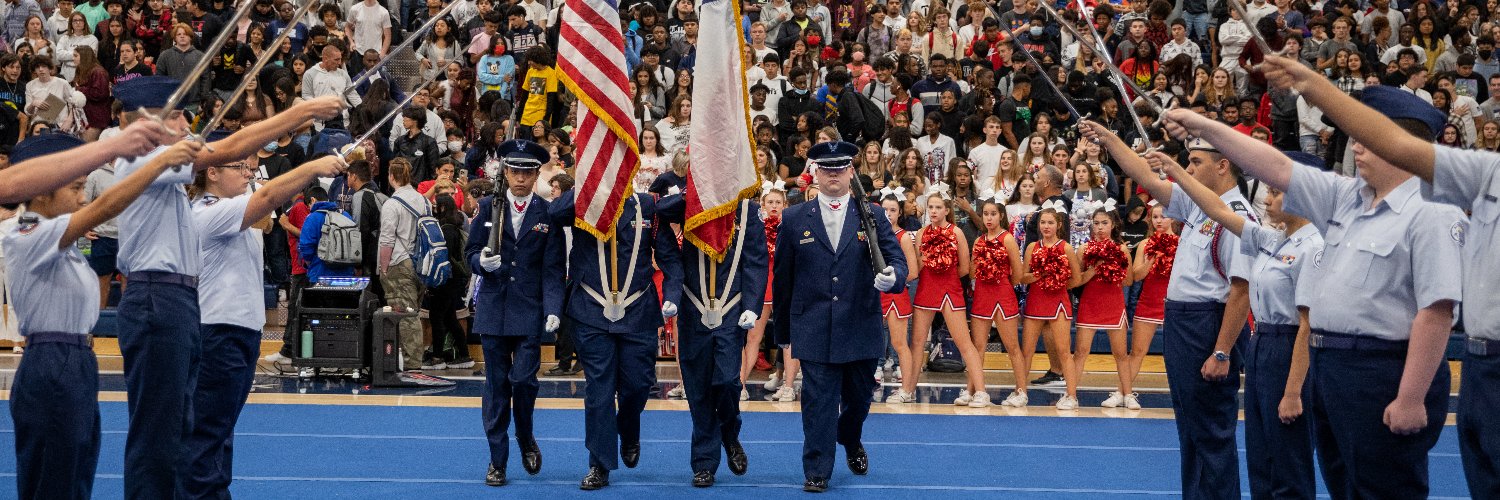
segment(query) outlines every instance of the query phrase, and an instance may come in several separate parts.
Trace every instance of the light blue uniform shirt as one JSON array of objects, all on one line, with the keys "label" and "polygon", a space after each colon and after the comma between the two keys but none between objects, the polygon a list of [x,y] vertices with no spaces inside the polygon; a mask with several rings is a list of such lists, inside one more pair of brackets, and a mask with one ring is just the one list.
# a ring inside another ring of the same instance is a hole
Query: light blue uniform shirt
[{"label": "light blue uniform shirt", "polygon": [[16,312],[22,334],[49,332],[88,334],[94,326],[99,314],[99,287],[97,278],[76,246],[71,245],[59,250],[58,245],[71,219],[71,214],[44,220],[34,213],[26,213],[20,224],[5,232],[0,245],[4,245],[8,284],[13,296],[13,307]]},{"label": "light blue uniform shirt", "polygon": [[[132,203],[117,217],[119,232],[118,268],[126,274],[144,271],[168,272],[197,277],[201,270],[199,239],[192,220],[190,204],[184,186],[193,181],[193,167],[185,164],[178,172],[168,168]],[[117,180],[122,180],[166,150],[168,146],[161,146],[150,153],[130,161],[117,159],[115,168]]]},{"label": "light blue uniform shirt", "polygon": [[1264,227],[1254,222],[1248,222],[1243,226],[1240,249],[1244,257],[1252,258],[1249,288],[1251,309],[1257,322],[1281,325],[1297,325],[1301,322],[1297,309],[1296,294],[1308,280],[1302,279],[1314,266],[1309,263],[1325,246],[1316,226],[1306,224],[1288,237],[1282,232]]},{"label": "light blue uniform shirt", "polygon": [[202,324],[224,324],[259,330],[264,326],[265,320],[263,304],[258,299],[263,295],[263,235],[258,229],[241,230],[251,195],[247,193],[238,197],[223,199],[208,195],[193,202],[193,217],[201,243],[203,266],[198,290]]},{"label": "light blue uniform shirt", "polygon": [[1463,295],[1465,302],[1462,312],[1466,331],[1469,336],[1491,340],[1500,340],[1500,259],[1489,253],[1500,247],[1500,174],[1500,155],[1489,153],[1436,146],[1435,164],[1432,185],[1424,185],[1432,202],[1451,204],[1470,213],[1470,229],[1459,238],[1466,241],[1464,251]]},{"label": "light blue uniform shirt", "polygon": [[[1215,302],[1223,303],[1228,295],[1230,278],[1249,279],[1249,258],[1241,257],[1239,237],[1215,222],[1198,206],[1180,186],[1173,184],[1171,197],[1164,212],[1164,217],[1184,222],[1168,287],[1167,301],[1192,303]],[[1250,210],[1250,204],[1237,189],[1232,189],[1219,197],[1225,204],[1248,220],[1255,222],[1256,218]],[[1215,266],[1214,251],[1218,254],[1218,267]],[[1219,240],[1216,247],[1213,241],[1217,232]]]},{"label": "light blue uniform shirt", "polygon": [[1420,196],[1421,180],[1413,177],[1394,189],[1372,208],[1367,208],[1375,192],[1361,179],[1343,177],[1303,165],[1294,165],[1290,185],[1285,193],[1284,210],[1307,219],[1324,233],[1325,249],[1314,261],[1314,269],[1298,297],[1298,305],[1309,307],[1311,328],[1398,341],[1409,339],[1411,324],[1418,310],[1444,300],[1458,302],[1461,298],[1462,269],[1461,264],[1462,241],[1469,222],[1456,207],[1427,201]]}]

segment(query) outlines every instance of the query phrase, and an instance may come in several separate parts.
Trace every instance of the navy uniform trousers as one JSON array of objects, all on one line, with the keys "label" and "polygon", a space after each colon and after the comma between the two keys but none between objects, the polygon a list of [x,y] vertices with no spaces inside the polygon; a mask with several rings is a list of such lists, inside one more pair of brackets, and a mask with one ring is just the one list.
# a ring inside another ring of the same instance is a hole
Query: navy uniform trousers
[{"label": "navy uniform trousers", "polygon": [[259,356],[261,334],[259,330],[224,324],[203,325],[202,352],[193,397],[193,427],[186,441],[190,465],[183,481],[181,497],[191,499],[230,499],[228,488],[232,480],[233,440],[234,429],[252,386]]},{"label": "navy uniform trousers", "polygon": [[1245,441],[1250,487],[1252,498],[1302,499],[1316,497],[1316,482],[1313,461],[1313,433],[1311,425],[1311,384],[1308,376],[1302,387],[1303,414],[1290,424],[1282,424],[1279,415],[1279,405],[1284,395],[1295,345],[1298,325],[1258,323],[1255,333],[1248,342],[1245,363],[1244,409],[1245,413]]},{"label": "navy uniform trousers", "polygon": [[124,361],[124,372],[128,397],[129,426],[125,449],[124,478],[125,498],[145,500],[172,499],[188,469],[187,436],[191,433],[192,397],[200,354],[200,307],[194,279],[182,275],[154,272],[139,272],[128,275],[129,284],[119,306],[119,341]]},{"label": "navy uniform trousers", "polygon": [[[1489,352],[1484,355],[1471,352],[1463,362],[1461,386],[1457,410],[1457,427],[1461,452],[1470,493],[1473,498],[1500,498],[1500,431],[1496,418],[1500,413],[1500,390],[1495,390],[1500,381],[1500,352]],[[1497,343],[1491,340],[1489,349],[1495,349]]]},{"label": "navy uniform trousers", "polygon": [[[1404,347],[1375,345],[1397,343],[1366,338],[1359,349],[1311,348],[1310,371],[1316,401],[1313,410],[1319,466],[1330,496],[1335,499],[1376,498],[1426,498],[1428,494],[1428,454],[1438,439],[1447,418],[1451,375],[1447,362],[1440,363],[1424,399],[1428,420],[1426,427],[1416,434],[1404,436],[1393,434],[1383,422],[1385,409],[1397,396],[1407,354]],[[1315,334],[1338,335],[1314,330]]]},{"label": "navy uniform trousers", "polygon": [[501,471],[506,470],[509,453],[509,425],[514,420],[516,440],[521,444],[534,444],[533,421],[535,403],[539,390],[537,375],[540,365],[540,337],[536,335],[516,336],[479,335],[486,364],[485,374],[487,390],[482,393],[482,416],[489,447],[491,464]]},{"label": "navy uniform trousers", "polygon": [[739,399],[741,388],[739,372],[746,335],[746,331],[731,323],[712,330],[696,325],[690,327],[682,326],[698,319],[683,317],[678,323],[682,330],[678,337],[681,374],[693,424],[691,443],[691,466],[693,471],[717,471],[721,457],[721,449],[726,442],[737,443],[741,426]]},{"label": "navy uniform trousers", "polygon": [[[873,377],[877,362],[876,358],[842,363],[820,363],[803,359],[801,363],[803,382],[801,406],[804,435],[803,464],[805,478],[813,479],[829,479],[832,473],[837,444],[847,447],[861,445],[863,425],[869,413],[873,393],[877,384]],[[836,434],[829,434],[829,429],[836,429]]]},{"label": "navy uniform trousers", "polygon": [[1224,304],[1215,302],[1191,303],[1168,301],[1166,305],[1166,321],[1164,325],[1164,357],[1180,445],[1182,493],[1186,499],[1239,499],[1241,495],[1237,445],[1235,436],[1238,419],[1238,392],[1243,359],[1241,346],[1250,335],[1243,331],[1231,353],[1229,375],[1225,380],[1214,382],[1205,380],[1201,374],[1202,366],[1214,351],[1224,312]]},{"label": "navy uniform trousers", "polygon": [[30,338],[11,387],[10,411],[15,427],[17,480],[18,499],[62,499],[85,500],[90,498],[99,455],[101,434],[98,401],[98,368],[95,356],[84,335],[62,334],[77,338],[77,343],[43,341],[39,338]]},{"label": "navy uniform trousers", "polygon": [[[612,470],[618,469],[620,443],[639,443],[641,414],[645,407],[650,390],[655,383],[655,356],[658,349],[656,331],[611,333],[580,321],[575,323],[578,355],[584,370],[586,382],[585,391],[586,447],[590,453],[590,465]],[[642,300],[654,300],[653,296]]]}]

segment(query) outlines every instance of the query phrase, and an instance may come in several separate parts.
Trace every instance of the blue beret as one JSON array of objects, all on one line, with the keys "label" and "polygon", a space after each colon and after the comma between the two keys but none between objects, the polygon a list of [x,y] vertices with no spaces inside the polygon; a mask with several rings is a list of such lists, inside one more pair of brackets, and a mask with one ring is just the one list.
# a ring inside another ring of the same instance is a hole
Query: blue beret
[{"label": "blue beret", "polygon": [[1363,90],[1361,102],[1392,119],[1407,119],[1419,121],[1427,125],[1430,133],[1425,139],[1435,139],[1441,132],[1447,121],[1447,115],[1413,93],[1388,86],[1370,86]]},{"label": "blue beret", "polygon": [[[142,76],[118,83],[114,86],[114,97],[121,102],[123,109],[133,111],[142,108],[161,108],[166,106],[168,100],[181,84],[180,80],[164,76]],[[182,109],[186,106],[187,102],[179,102],[176,109]]]},{"label": "blue beret", "polygon": [[859,147],[851,143],[839,141],[832,141],[815,145],[808,151],[809,158],[819,169],[841,169],[851,167],[854,157],[859,153]]},{"label": "blue beret", "polygon": [[509,168],[520,169],[539,169],[542,165],[551,161],[550,155],[546,149],[533,141],[521,139],[515,139],[504,142],[498,147],[498,151],[504,165]]},{"label": "blue beret", "polygon": [[1326,162],[1322,157],[1301,151],[1283,151],[1283,154],[1296,163],[1320,169],[1324,167]]},{"label": "blue beret", "polygon": [[24,140],[14,146],[9,158],[12,165],[31,159],[65,151],[84,144],[83,140],[74,136],[62,133],[45,133]]},{"label": "blue beret", "polygon": [[226,138],[233,134],[232,132],[225,129],[219,128],[210,132],[203,137],[206,142],[215,142]]}]

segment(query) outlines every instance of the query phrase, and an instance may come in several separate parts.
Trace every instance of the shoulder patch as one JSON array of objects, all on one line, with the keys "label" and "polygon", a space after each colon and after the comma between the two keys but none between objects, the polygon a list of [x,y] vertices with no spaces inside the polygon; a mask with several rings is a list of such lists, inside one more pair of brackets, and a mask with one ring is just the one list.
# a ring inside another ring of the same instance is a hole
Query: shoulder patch
[{"label": "shoulder patch", "polygon": [[1235,211],[1243,213],[1248,213],[1249,211],[1244,202],[1237,200],[1229,203],[1230,208]]},{"label": "shoulder patch", "polygon": [[1324,254],[1324,250],[1320,249],[1313,257],[1313,263],[1315,268],[1322,269],[1322,262]]},{"label": "shoulder patch", "polygon": [[1450,237],[1462,248],[1466,242],[1466,235],[1468,228],[1468,223],[1463,220],[1456,220],[1450,227]]}]

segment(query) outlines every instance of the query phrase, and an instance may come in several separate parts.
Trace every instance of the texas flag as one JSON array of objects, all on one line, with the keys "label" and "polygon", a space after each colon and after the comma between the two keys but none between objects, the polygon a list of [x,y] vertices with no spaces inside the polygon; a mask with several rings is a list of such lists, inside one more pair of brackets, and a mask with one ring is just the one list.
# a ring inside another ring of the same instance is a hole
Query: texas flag
[{"label": "texas flag", "polygon": [[736,209],[743,198],[753,197],[760,184],[759,172],[755,171],[745,70],[741,55],[744,42],[740,28],[739,2],[735,0],[706,0],[702,3],[692,99],[694,112],[690,127],[689,155],[691,161],[685,193],[686,221],[684,227],[684,237],[707,255],[721,261],[733,236]]}]

